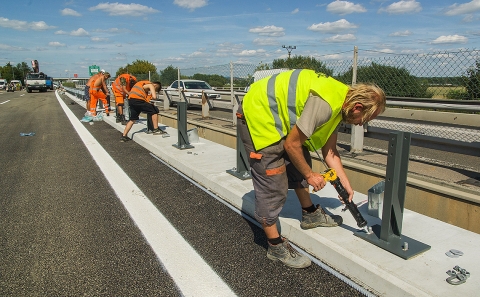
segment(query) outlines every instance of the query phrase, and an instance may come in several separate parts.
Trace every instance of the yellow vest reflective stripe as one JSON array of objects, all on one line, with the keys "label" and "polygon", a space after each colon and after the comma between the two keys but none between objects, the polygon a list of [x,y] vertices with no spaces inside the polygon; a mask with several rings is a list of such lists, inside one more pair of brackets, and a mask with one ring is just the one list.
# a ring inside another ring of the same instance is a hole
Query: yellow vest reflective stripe
[{"label": "yellow vest reflective stripe", "polygon": [[304,143],[311,151],[322,147],[334,131],[341,120],[341,109],[348,91],[348,86],[322,74],[318,74],[311,70],[303,70],[293,70],[274,75],[263,79],[251,85],[249,92],[245,95],[242,105],[246,121],[256,150],[259,150],[279,141],[290,132],[291,128],[295,125],[303,110],[310,93],[316,94],[322,98],[331,106],[332,112],[331,118],[323,125],[316,130],[310,138],[313,146],[308,142]]}]

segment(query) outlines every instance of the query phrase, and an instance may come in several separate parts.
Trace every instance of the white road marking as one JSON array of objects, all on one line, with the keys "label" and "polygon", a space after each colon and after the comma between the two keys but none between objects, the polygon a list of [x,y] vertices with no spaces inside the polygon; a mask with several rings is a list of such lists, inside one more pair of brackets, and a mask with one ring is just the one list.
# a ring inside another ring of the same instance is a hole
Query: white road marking
[{"label": "white road marking", "polygon": [[75,129],[113,189],[155,253],[163,266],[173,279],[183,296],[237,296],[183,238],[127,175],[88,131],[79,120],[56,93],[57,99]]},{"label": "white road marking", "polygon": [[1,103],[0,102],[0,106],[2,104],[4,104],[10,101],[11,100],[6,100],[8,101],[5,101]]}]

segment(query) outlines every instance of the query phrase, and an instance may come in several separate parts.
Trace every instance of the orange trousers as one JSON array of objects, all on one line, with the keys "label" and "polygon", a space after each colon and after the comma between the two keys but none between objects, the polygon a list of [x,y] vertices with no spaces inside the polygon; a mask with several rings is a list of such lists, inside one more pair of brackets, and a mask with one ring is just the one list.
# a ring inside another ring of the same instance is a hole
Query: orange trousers
[{"label": "orange trousers", "polygon": [[90,104],[90,111],[95,117],[96,113],[96,109],[99,98],[101,100],[105,109],[105,112],[108,116],[109,112],[109,105],[107,101],[107,96],[102,92],[104,91],[91,90],[90,95],[91,95]]},{"label": "orange trousers", "polygon": [[118,92],[115,90],[113,90],[113,92],[115,97],[115,101],[116,105],[124,105],[124,97],[123,93]]}]

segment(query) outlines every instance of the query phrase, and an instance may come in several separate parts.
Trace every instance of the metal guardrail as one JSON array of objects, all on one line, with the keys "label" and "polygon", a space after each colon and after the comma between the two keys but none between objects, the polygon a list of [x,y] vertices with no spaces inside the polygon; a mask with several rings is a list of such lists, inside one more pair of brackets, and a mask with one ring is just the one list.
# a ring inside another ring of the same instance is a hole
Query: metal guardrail
[{"label": "metal guardrail", "polygon": [[[455,141],[469,145],[477,145],[480,141],[480,129],[473,127],[470,129],[466,127],[453,128],[447,125],[423,123],[414,123],[408,119],[404,119],[403,121],[379,119],[375,119],[363,128],[364,132],[369,131],[378,131],[385,130],[411,132],[418,137],[428,137],[448,141]],[[198,93],[198,96],[187,96],[181,91],[182,96],[173,96],[166,90],[162,90],[163,96],[158,96],[158,103],[167,100],[168,106],[172,106],[175,102],[187,102],[187,106],[191,104],[202,106],[202,117],[209,117],[209,109],[218,108],[232,111],[232,125],[236,125],[236,108],[246,93],[242,91],[234,91],[233,93],[229,91],[204,91],[205,94],[213,93],[222,95],[223,100],[212,100],[205,96],[202,102],[202,92],[189,91],[189,93]],[[471,113],[476,113],[480,112],[480,102],[464,100],[438,100],[432,99],[428,100],[417,98],[387,97],[387,106],[394,107],[436,110],[455,111],[459,111]],[[363,133],[358,137],[358,130],[356,136],[352,138],[351,145],[356,148],[361,151],[363,146]],[[64,88],[65,90],[81,99],[83,98],[83,90],[71,88]],[[361,144],[359,149],[357,143]]]}]

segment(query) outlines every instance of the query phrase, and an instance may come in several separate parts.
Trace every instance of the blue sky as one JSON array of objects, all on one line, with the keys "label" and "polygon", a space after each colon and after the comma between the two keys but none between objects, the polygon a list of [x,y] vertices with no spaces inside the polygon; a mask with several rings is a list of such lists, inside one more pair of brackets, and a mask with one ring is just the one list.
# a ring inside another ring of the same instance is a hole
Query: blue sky
[{"label": "blue sky", "polygon": [[281,46],[296,46],[291,55],[311,56],[322,61],[329,59],[351,59],[354,45],[361,49],[398,54],[407,53],[419,53],[480,48],[480,0],[461,0],[457,2],[444,0],[375,0],[329,1],[244,0],[240,1],[222,0],[162,0],[152,1],[134,0],[114,2],[105,2],[97,0],[76,0],[58,1],[21,0],[17,1],[2,1],[0,12],[0,65],[4,65],[10,61],[16,64],[24,61],[31,65],[31,60],[38,59],[41,71],[55,77],[88,76],[88,66],[97,65],[113,73],[120,67],[138,59],[152,62],[160,71],[169,66],[188,68],[227,64],[231,62],[254,64],[267,63],[279,58],[286,58],[289,52]]}]

